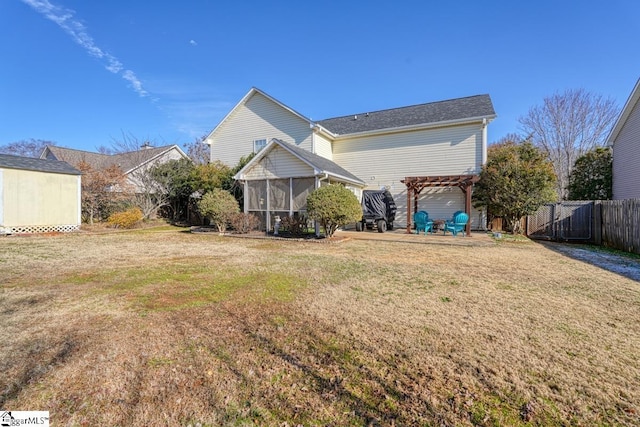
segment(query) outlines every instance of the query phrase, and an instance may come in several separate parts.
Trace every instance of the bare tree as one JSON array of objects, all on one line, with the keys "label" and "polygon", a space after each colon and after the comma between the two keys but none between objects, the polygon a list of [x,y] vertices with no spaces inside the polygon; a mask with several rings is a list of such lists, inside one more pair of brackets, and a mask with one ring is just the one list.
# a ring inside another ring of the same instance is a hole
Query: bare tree
[{"label": "bare tree", "polygon": [[96,147],[96,151],[101,154],[111,155],[114,154],[114,151],[112,147],[110,147],[103,145],[99,145],[101,146]]},{"label": "bare tree", "polygon": [[206,164],[210,162],[210,146],[204,143],[205,136],[198,138],[196,138],[193,142],[184,144],[186,153],[196,165],[202,164]]},{"label": "bare tree", "polygon": [[79,164],[75,165],[83,174],[81,182],[81,193],[82,213],[86,222],[93,224],[95,220],[101,220],[106,218],[110,207],[129,198],[131,189],[127,184],[125,175],[120,168],[115,165],[102,169],[95,169],[82,160]]},{"label": "bare tree", "polygon": [[135,205],[140,208],[143,213],[145,219],[155,219],[160,209],[169,205],[170,201],[169,187],[166,184],[157,180],[154,174],[154,170],[157,164],[147,164],[137,169],[130,174],[130,179],[134,185],[135,191],[133,198]]},{"label": "bare tree", "polygon": [[108,154],[119,154],[139,151],[141,149],[155,146],[157,142],[147,139],[141,140],[132,134],[121,131],[121,137],[117,138],[111,137],[111,147],[100,147],[103,152],[104,150]]},{"label": "bare tree", "polygon": [[557,179],[557,186],[558,194],[564,199],[568,196],[569,177],[574,164],[578,157],[597,147],[604,146],[608,135],[619,113],[619,108],[612,99],[606,99],[599,95],[593,94],[582,89],[577,89],[554,94],[553,96],[544,98],[542,105],[532,107],[527,114],[519,119],[523,131],[533,143],[546,151],[553,164]]},{"label": "bare tree", "polygon": [[46,145],[56,145],[55,142],[44,140],[30,138],[32,139],[18,141],[0,146],[0,153],[5,154],[28,157],[38,158],[41,154]]},{"label": "bare tree", "polygon": [[152,219],[156,218],[159,210],[165,206],[169,205],[170,199],[169,191],[165,183],[158,181],[154,175],[154,170],[157,165],[157,161],[147,162],[148,157],[145,152],[145,148],[153,148],[154,144],[147,140],[141,140],[133,135],[122,132],[121,139],[113,139],[112,148],[112,154],[121,154],[126,153],[127,157],[140,166],[129,173],[129,179],[134,189],[133,198],[133,203],[140,208],[143,213],[145,219]]},{"label": "bare tree", "polygon": [[507,133],[507,134],[498,140],[493,142],[491,145],[502,145],[510,143],[518,144],[519,143],[525,142],[525,138],[520,135],[521,134],[515,133]]}]

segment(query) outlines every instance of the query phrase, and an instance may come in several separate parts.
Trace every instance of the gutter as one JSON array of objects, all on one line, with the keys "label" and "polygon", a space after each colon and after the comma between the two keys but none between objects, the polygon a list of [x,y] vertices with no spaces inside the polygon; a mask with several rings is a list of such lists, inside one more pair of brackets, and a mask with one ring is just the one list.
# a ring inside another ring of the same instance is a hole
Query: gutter
[{"label": "gutter", "polygon": [[338,141],[343,139],[347,139],[371,136],[389,134],[400,132],[405,132],[426,129],[457,125],[479,123],[477,122],[488,123],[498,116],[494,114],[489,116],[481,116],[469,118],[443,121],[425,124],[401,126],[401,127],[388,128],[369,131],[365,131],[353,133],[335,135],[335,140]]},{"label": "gutter", "polygon": [[349,183],[354,184],[360,185],[365,188],[366,184],[364,181],[354,181],[354,180],[344,176],[336,174],[330,174],[326,172],[322,172],[325,176],[322,180],[326,179],[330,176],[332,176],[339,179]]},{"label": "gutter", "polygon": [[330,138],[333,139],[337,138],[339,135],[333,133],[328,130],[320,125],[316,123],[311,123],[310,127],[311,127],[312,131],[315,133],[321,134]]},{"label": "gutter", "polygon": [[319,180],[316,182],[320,183],[320,181],[327,180],[329,179],[329,173],[325,172],[321,172],[322,175],[324,175],[320,177],[319,174],[316,174],[316,178]]}]

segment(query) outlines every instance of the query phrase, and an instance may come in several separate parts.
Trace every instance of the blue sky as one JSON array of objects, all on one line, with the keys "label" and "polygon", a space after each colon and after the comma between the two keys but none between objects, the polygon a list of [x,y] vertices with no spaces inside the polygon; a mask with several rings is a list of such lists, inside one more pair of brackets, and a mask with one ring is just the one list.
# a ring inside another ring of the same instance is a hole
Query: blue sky
[{"label": "blue sky", "polygon": [[189,142],[209,132],[253,85],[313,120],[486,93],[492,97],[498,117],[489,127],[490,142],[518,129],[518,118],[553,93],[578,88],[613,98],[622,108],[640,74],[639,38],[640,30],[640,3],[636,0],[582,1],[375,1],[174,1],[0,0],[0,145],[29,138],[55,141],[58,145],[91,151],[122,139],[123,134],[158,145]]}]

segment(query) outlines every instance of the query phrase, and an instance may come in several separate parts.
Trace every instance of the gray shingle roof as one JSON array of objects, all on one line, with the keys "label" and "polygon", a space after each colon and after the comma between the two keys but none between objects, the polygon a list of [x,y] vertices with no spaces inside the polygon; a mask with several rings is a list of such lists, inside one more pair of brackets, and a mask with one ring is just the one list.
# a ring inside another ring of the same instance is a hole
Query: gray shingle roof
[{"label": "gray shingle roof", "polygon": [[54,173],[75,175],[79,175],[82,173],[64,161],[43,159],[0,154],[0,168],[14,169],[34,171]]},{"label": "gray shingle roof", "polygon": [[294,145],[275,138],[274,139],[284,147],[292,152],[304,161],[316,169],[334,176],[344,177],[351,181],[364,184],[364,181],[363,181],[342,167],[330,160]]},{"label": "gray shingle roof", "polygon": [[65,161],[76,166],[81,162],[85,162],[95,169],[104,169],[114,165],[118,166],[123,172],[127,172],[150,160],[173,147],[173,144],[168,146],[156,147],[129,152],[110,155],[85,151],[55,146],[47,146],[48,150],[56,159]]},{"label": "gray shingle roof", "polygon": [[341,135],[402,127],[407,126],[412,126],[480,117],[491,117],[496,115],[490,96],[485,94],[461,98],[378,111],[361,113],[317,121],[318,124],[335,134]]}]

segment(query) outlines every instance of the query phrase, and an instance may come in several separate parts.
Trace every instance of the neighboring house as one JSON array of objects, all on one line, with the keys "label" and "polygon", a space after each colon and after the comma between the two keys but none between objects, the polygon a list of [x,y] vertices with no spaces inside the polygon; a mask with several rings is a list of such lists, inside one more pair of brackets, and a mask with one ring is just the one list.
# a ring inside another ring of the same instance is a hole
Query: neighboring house
[{"label": "neighboring house", "polygon": [[171,145],[159,147],[152,147],[145,143],[140,150],[110,155],[67,148],[49,145],[45,147],[40,157],[42,159],[62,160],[76,167],[81,163],[85,163],[97,170],[108,168],[114,165],[119,167],[127,177],[128,183],[141,192],[143,184],[142,182],[145,171],[151,167],[172,160],[188,159],[188,156],[176,145]]},{"label": "neighboring house", "polygon": [[640,198],[640,166],[640,78],[634,88],[613,128],[608,140],[608,144],[613,147],[613,199],[618,200]]},{"label": "neighboring house", "polygon": [[410,228],[412,211],[427,210],[431,218],[450,218],[456,210],[469,210],[474,228],[484,227],[484,213],[470,208],[470,190],[486,160],[487,124],[496,117],[490,96],[482,95],[313,121],[256,88],[252,88],[203,141],[211,146],[211,161],[219,160],[230,166],[236,165],[241,157],[254,152],[259,154],[234,177],[245,185],[245,211],[260,214],[268,230],[273,227],[275,215],[305,213],[304,195],[326,183],[342,182],[359,196],[362,190],[386,188],[392,193],[398,207],[396,226]]},{"label": "neighboring house", "polygon": [[79,230],[81,222],[81,172],[63,161],[47,160],[0,154],[0,234],[51,232],[67,232]]}]

